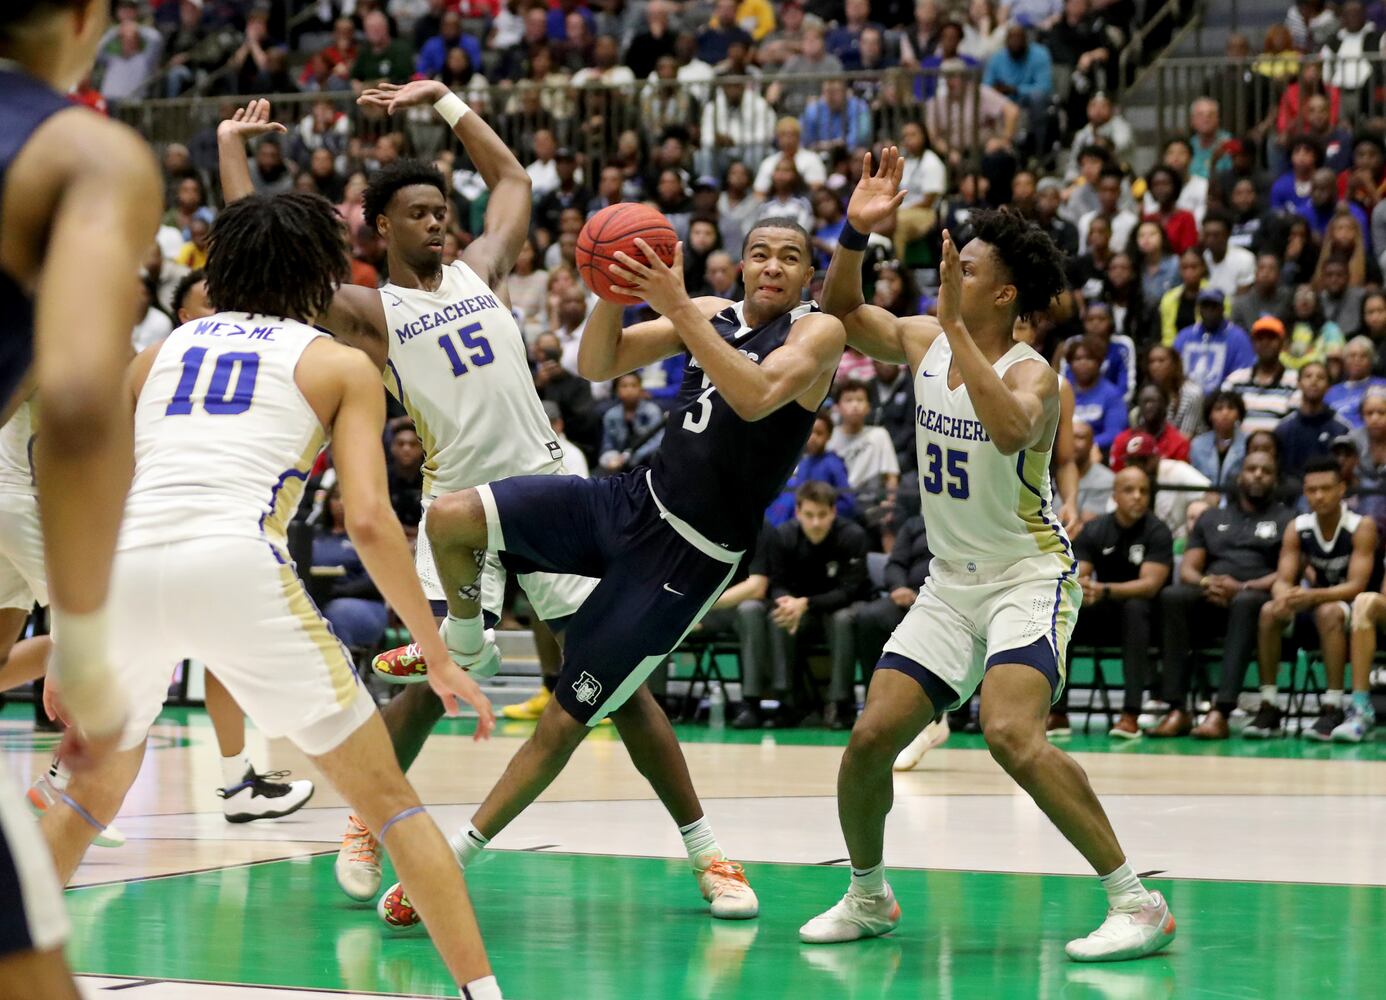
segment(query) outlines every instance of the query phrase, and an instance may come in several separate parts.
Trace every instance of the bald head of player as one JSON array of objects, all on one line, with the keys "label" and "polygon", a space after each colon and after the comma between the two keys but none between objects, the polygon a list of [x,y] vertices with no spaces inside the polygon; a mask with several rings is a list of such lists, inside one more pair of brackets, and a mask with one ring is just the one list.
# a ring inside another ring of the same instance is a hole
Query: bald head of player
[{"label": "bald head of player", "polygon": [[413,285],[411,278],[436,278],[441,273],[448,207],[446,182],[440,172],[431,165],[418,160],[400,159],[372,175],[363,197],[365,221],[386,241],[390,278],[397,284]]},{"label": "bald head of player", "polygon": [[961,319],[974,336],[991,334],[1009,341],[1017,319],[1032,320],[1047,311],[1051,302],[1065,287],[1064,254],[1047,233],[1012,208],[975,213],[970,219],[974,237],[958,252],[961,271]]},{"label": "bald head of player", "polygon": [[810,237],[804,228],[790,218],[769,218],[760,222],[748,232],[743,245],[742,277],[744,284],[744,313],[747,324],[756,327],[792,309],[800,303],[811,282],[814,271]]},{"label": "bald head of player", "polygon": [[0,57],[14,60],[57,90],[65,92],[75,87],[91,70],[100,40],[108,25],[110,5],[107,0],[6,0],[0,7]]}]

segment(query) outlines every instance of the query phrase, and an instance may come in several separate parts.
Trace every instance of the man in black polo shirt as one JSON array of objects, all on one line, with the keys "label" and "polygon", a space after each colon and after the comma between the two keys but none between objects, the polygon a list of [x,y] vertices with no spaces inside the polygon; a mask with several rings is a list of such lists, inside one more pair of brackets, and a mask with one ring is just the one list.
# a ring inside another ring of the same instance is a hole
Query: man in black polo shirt
[{"label": "man in black polo shirt", "polygon": [[[808,480],[796,490],[795,520],[766,531],[766,564],[769,587],[768,627],[772,686],[782,705],[793,688],[791,674],[798,642],[805,638],[827,638],[832,666],[826,720],[835,729],[850,729],[855,719],[854,687],[856,662],[851,606],[866,595],[868,536],[860,525],[836,518],[836,491],[826,483]],[[749,729],[751,720],[738,716],[735,726]],[[782,709],[780,723],[790,723],[794,717]],[[755,707],[749,697],[742,714]],[[762,688],[758,677],[753,689]]]},{"label": "man in black polo shirt", "polygon": [[[1195,738],[1224,739],[1229,735],[1228,717],[1237,702],[1246,668],[1255,650],[1260,607],[1268,601],[1277,571],[1282,535],[1294,512],[1274,500],[1277,483],[1276,460],[1262,451],[1248,455],[1237,478],[1236,497],[1225,508],[1207,510],[1194,525],[1180,568],[1179,582],[1161,594],[1165,696],[1172,710],[1148,735],[1162,737],[1187,735],[1192,728]],[[1195,730],[1187,706],[1194,634],[1205,642],[1222,641],[1224,652],[1216,706]]]},{"label": "man in black polo shirt", "polygon": [[[1130,465],[1115,476],[1113,494],[1117,509],[1090,522],[1073,542],[1084,597],[1078,624],[1068,647],[1070,662],[1075,645],[1121,645],[1125,691],[1120,717],[1110,730],[1110,736],[1132,740],[1142,736],[1137,723],[1149,671],[1148,657],[1155,600],[1170,579],[1173,563],[1173,545],[1170,530],[1150,513],[1150,483],[1146,472]],[[1067,690],[1053,711],[1066,717]]]}]

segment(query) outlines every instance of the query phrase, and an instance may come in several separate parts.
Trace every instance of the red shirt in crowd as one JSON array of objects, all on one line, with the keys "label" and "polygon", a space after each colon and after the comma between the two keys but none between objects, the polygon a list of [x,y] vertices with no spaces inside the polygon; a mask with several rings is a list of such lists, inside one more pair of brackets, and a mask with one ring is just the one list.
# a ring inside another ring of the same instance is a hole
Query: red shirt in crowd
[{"label": "red shirt in crowd", "polygon": [[[1157,453],[1162,457],[1187,462],[1190,454],[1190,440],[1167,421],[1156,440]],[[1137,432],[1150,434],[1139,427],[1121,431],[1114,440],[1110,452],[1111,457],[1110,464],[1113,471],[1121,471],[1125,465],[1127,441]]]},{"label": "red shirt in crowd", "polygon": [[1175,256],[1198,244],[1199,236],[1197,222],[1190,211],[1176,208],[1167,218],[1163,218],[1156,212],[1144,216],[1142,221],[1154,221],[1160,223],[1170,242]]}]

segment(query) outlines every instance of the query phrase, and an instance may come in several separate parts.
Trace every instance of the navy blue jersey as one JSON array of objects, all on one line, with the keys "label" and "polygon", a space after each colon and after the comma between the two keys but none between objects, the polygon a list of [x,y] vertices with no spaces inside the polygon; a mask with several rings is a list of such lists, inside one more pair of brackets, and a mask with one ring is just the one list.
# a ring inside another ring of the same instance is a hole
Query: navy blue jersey
[{"label": "navy blue jersey", "polygon": [[[22,72],[0,68],[0,212],[3,208],[6,182],[9,168],[34,132],[53,114],[73,106],[69,101],[45,84]],[[33,299],[11,275],[0,269],[0,407],[4,406],[29,368],[33,358]],[[0,214],[0,229],[6,222]]]},{"label": "navy blue jersey", "polygon": [[1322,536],[1316,515],[1312,512],[1298,515],[1295,520],[1295,530],[1299,537],[1303,560],[1307,568],[1312,568],[1311,586],[1316,589],[1336,586],[1346,581],[1353,548],[1353,536],[1361,521],[1361,515],[1348,510],[1343,506],[1337,527],[1331,539]]},{"label": "navy blue jersey", "polygon": [[[651,461],[653,491],[669,510],[709,539],[729,549],[743,551],[752,548],[767,508],[779,493],[798,462],[816,416],[793,400],[758,422],[742,420],[717,391],[695,360],[690,359],[660,447]],[[793,323],[818,308],[807,302],[755,329],[745,326],[742,315],[743,303],[735,303],[712,318],[712,326],[725,341],[758,364],[786,342]]]}]

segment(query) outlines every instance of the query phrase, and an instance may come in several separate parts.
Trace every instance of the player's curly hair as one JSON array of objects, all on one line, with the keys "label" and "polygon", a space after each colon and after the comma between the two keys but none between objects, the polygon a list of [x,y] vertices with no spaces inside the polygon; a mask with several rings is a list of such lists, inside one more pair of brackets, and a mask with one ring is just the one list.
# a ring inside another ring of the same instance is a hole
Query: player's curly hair
[{"label": "player's curly hair", "polygon": [[1064,254],[1049,234],[1011,207],[976,212],[969,219],[974,237],[990,245],[1009,272],[1010,281],[1017,289],[1017,318],[1031,320],[1047,311],[1052,300],[1067,287],[1064,265]]},{"label": "player's curly hair", "polygon": [[372,231],[378,232],[376,221],[385,210],[396,193],[403,188],[421,184],[433,186],[447,199],[448,187],[441,173],[432,165],[416,159],[400,159],[376,172],[370,179],[363,195],[364,219]]},{"label": "player's curly hair", "polygon": [[350,274],[345,226],[328,200],[318,194],[291,193],[274,196],[252,195],[231,203],[216,219],[210,233],[206,277],[208,299],[215,310],[264,314],[302,320],[319,315],[331,304],[337,285],[347,280]]},{"label": "player's curly hair", "polygon": [[177,323],[178,312],[183,308],[187,297],[193,287],[198,283],[206,280],[205,270],[199,269],[194,269],[182,277],[175,287],[171,302],[171,311],[174,319]]}]

